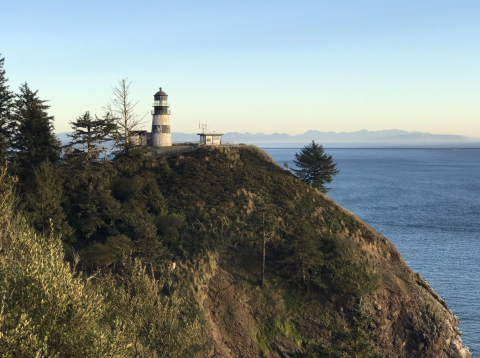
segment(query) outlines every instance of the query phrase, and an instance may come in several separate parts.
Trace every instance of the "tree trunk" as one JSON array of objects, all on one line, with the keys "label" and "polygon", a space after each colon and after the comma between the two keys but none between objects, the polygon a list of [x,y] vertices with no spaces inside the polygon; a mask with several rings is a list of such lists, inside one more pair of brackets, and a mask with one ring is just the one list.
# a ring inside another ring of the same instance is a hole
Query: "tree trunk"
[{"label": "tree trunk", "polygon": [[151,273],[153,282],[155,283],[155,276],[154,269],[152,261],[150,264],[151,268]]},{"label": "tree trunk", "polygon": [[128,106],[127,95],[128,91],[128,87],[125,79],[122,80],[123,104],[123,116],[124,124],[125,146],[125,150],[127,153],[129,146],[129,118],[130,116]]},{"label": "tree trunk", "polygon": [[87,156],[88,160],[90,160],[91,150],[91,126],[89,125],[87,125]]}]

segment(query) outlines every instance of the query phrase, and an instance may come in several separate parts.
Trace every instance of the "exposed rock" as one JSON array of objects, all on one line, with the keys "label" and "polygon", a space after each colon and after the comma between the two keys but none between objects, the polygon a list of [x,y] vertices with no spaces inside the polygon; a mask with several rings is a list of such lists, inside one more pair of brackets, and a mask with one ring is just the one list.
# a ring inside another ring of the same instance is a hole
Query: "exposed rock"
[{"label": "exposed rock", "polygon": [[[170,158],[172,172],[168,173],[169,181],[178,183],[177,206],[182,207],[192,201],[207,203],[202,210],[214,213],[210,218],[226,213],[219,227],[224,228],[224,223],[231,220],[238,224],[230,234],[231,240],[225,242],[214,273],[206,285],[203,309],[210,324],[213,342],[211,357],[258,357],[275,358],[284,357],[287,350],[299,350],[302,342],[320,341],[330,345],[334,342],[335,332],[347,333],[352,314],[359,300],[373,318],[366,329],[376,350],[386,357],[405,358],[472,358],[468,348],[463,346],[458,326],[459,320],[450,310],[447,304],[420,275],[413,272],[406,264],[393,244],[365,223],[321,193],[278,166],[259,148],[219,149],[194,151],[185,161],[185,168],[176,166],[177,158]],[[320,242],[332,246],[332,251],[321,254],[335,258],[333,264],[353,263],[336,281],[328,281],[328,266],[317,268],[314,284],[306,284],[305,272],[299,274],[295,281],[290,279],[282,264],[287,259],[290,251],[282,253],[283,257],[268,256],[272,248],[266,250],[266,286],[260,289],[261,255],[253,240],[258,234],[249,227],[259,194],[268,197],[276,207],[289,208],[289,225],[309,226],[309,244]],[[370,287],[360,275],[358,282],[349,280],[358,268],[379,278],[378,283]],[[197,179],[188,182],[194,188],[187,192],[183,174],[204,172],[203,181],[196,186]],[[338,290],[339,284],[349,282],[348,289]],[[212,197],[218,201],[215,207],[209,207]],[[213,195],[204,193],[208,182]],[[212,235],[220,235],[213,228]],[[237,236],[242,250],[237,247]],[[222,176],[229,178],[227,183]],[[208,156],[210,161],[202,160]]]}]

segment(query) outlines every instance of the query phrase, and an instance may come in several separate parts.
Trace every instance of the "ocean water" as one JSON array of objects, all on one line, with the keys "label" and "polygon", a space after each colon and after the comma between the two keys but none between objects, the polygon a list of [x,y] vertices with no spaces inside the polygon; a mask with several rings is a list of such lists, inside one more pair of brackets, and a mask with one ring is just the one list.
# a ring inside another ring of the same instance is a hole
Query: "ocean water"
[{"label": "ocean water", "polygon": [[[327,149],[326,152],[332,155],[340,172],[331,184],[331,189],[328,196],[363,220],[391,241],[399,251],[408,265],[430,283],[437,293],[446,300],[449,307],[460,319],[460,329],[463,333],[462,338],[474,357],[480,355],[480,149]],[[296,149],[264,148],[267,153],[281,165],[287,161],[292,168],[294,155],[300,147]]]}]

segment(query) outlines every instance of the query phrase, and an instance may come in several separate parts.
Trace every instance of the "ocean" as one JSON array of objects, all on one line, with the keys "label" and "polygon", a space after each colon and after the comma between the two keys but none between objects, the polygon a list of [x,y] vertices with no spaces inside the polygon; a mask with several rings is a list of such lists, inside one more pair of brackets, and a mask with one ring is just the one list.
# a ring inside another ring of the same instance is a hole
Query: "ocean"
[{"label": "ocean", "polygon": [[[449,307],[460,319],[463,343],[468,346],[474,357],[480,355],[480,163],[480,149],[465,148],[461,149],[427,149],[365,149],[330,149],[325,151],[332,156],[340,172],[331,184],[328,196],[374,228],[394,244],[408,265],[423,277],[447,303]],[[303,145],[293,148],[274,148],[266,144],[263,149],[282,166],[285,162],[294,167],[293,158]]]}]

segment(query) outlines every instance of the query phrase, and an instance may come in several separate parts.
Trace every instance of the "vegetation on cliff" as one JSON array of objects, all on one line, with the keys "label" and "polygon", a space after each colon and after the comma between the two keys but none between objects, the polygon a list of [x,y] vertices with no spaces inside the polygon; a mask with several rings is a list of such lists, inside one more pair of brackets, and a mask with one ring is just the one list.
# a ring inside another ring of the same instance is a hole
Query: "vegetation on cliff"
[{"label": "vegetation on cliff", "polygon": [[333,160],[332,156],[325,153],[323,146],[313,141],[301,149],[300,153],[296,153],[294,161],[296,168],[291,169],[299,178],[308,183],[322,192],[326,193],[331,189],[325,186],[333,181],[333,177],[337,175],[339,172]]},{"label": "vegetation on cliff", "polygon": [[[311,197],[312,189],[275,164],[259,149],[250,147],[238,149],[220,148],[199,150],[188,155],[156,159],[139,151],[112,161],[79,162],[81,158],[68,156],[55,166],[46,161],[35,171],[36,179],[31,188],[23,186],[24,194],[17,198],[17,215],[11,205],[3,215],[2,288],[4,309],[0,331],[7,338],[5,349],[25,349],[29,352],[53,350],[66,357],[78,350],[78,356],[87,356],[86,349],[98,355],[101,349],[135,350],[167,356],[175,356],[173,346],[198,351],[199,356],[209,339],[206,319],[202,312],[198,289],[213,272],[211,258],[222,256],[230,244],[258,259],[251,259],[254,286],[261,282],[262,252],[266,216],[273,234],[265,241],[267,278],[275,271],[286,279],[290,288],[306,294],[312,290],[333,290],[359,296],[379,286],[380,276],[369,271],[348,241],[334,241],[335,234],[340,236],[345,222],[353,232],[358,229],[348,215],[323,196]],[[172,330],[182,344],[167,342],[163,334]],[[323,203],[321,213],[314,204],[320,199]],[[9,176],[4,172],[3,184],[7,186]],[[63,248],[70,265],[63,261]],[[173,271],[168,269],[174,261],[177,268]],[[181,333],[191,338],[181,340]],[[178,321],[175,327],[165,327]],[[146,328],[150,335],[143,336]]]},{"label": "vegetation on cliff", "polygon": [[5,99],[0,119],[2,126],[0,149],[11,165],[1,165],[0,178],[0,356],[5,357],[279,357],[375,357],[379,354],[398,357],[468,357],[468,350],[462,346],[456,318],[426,282],[408,268],[391,243],[310,185],[280,167],[263,151],[252,146],[201,148],[188,154],[154,158],[147,152],[126,145],[113,159],[100,156],[100,142],[109,137],[106,128],[113,125],[111,116],[93,119],[88,112],[73,123],[76,129],[73,140],[87,145],[87,151],[69,149],[60,157],[47,105],[24,84],[13,108],[8,87],[0,80],[0,99]]}]

